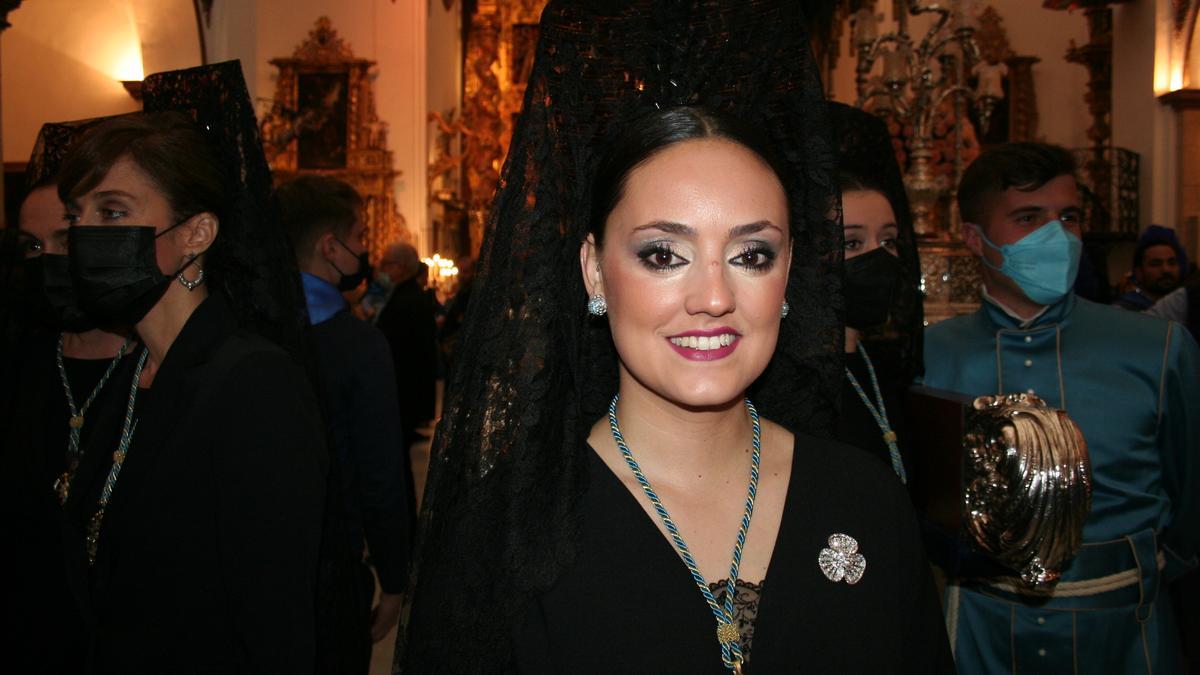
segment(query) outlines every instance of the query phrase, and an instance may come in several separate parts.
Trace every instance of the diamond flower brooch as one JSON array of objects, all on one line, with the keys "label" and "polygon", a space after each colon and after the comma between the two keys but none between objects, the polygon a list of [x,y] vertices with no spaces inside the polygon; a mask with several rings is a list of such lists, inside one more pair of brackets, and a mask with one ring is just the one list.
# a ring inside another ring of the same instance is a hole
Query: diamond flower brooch
[{"label": "diamond flower brooch", "polygon": [[836,583],[843,581],[851,585],[856,584],[864,574],[866,566],[866,559],[858,550],[858,544],[855,539],[845,534],[835,533],[828,538],[828,548],[822,549],[818,557],[818,564],[827,578]]}]

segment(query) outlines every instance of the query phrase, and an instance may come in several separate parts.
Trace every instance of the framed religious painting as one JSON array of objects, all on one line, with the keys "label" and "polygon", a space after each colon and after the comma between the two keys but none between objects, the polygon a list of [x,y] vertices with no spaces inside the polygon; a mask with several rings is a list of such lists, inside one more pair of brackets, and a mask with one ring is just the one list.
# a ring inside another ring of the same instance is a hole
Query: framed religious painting
[{"label": "framed religious painting", "polygon": [[348,96],[349,73],[344,72],[312,72],[298,75],[297,100],[297,111],[300,119],[304,121],[297,136],[297,160],[299,169],[341,169],[347,166],[348,114]]}]

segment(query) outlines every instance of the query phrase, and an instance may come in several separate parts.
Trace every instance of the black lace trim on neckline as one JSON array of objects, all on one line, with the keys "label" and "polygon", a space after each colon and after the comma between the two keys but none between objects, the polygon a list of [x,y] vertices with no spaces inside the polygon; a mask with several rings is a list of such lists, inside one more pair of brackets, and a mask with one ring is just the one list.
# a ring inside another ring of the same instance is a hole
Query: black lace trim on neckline
[{"label": "black lace trim on neckline", "polygon": [[[764,584],[745,581],[739,578],[735,582],[733,605],[734,616],[741,636],[740,644],[742,649],[743,659],[748,662],[750,654],[759,605]],[[728,579],[722,579],[708,584],[718,604],[724,605]]]}]

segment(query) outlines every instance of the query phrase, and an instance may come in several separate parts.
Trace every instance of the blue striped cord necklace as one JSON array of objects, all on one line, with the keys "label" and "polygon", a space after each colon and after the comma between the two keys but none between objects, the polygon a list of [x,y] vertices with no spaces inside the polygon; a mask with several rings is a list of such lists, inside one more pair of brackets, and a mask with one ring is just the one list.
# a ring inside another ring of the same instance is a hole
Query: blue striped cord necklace
[{"label": "blue striped cord necklace", "polygon": [[70,486],[81,457],[80,438],[86,415],[97,396],[107,383],[132,342],[132,338],[126,338],[116,354],[82,406],[77,408],[64,364],[64,338],[61,332],[58,338],[56,352],[56,363],[70,414],[68,428],[67,468],[55,481],[53,487],[59,499],[60,505],[65,504],[69,494]]},{"label": "blue striped cord necklace", "polygon": [[616,412],[619,395],[615,395],[611,401],[608,412],[612,435],[625,460],[669,534],[680,557],[687,567],[700,592],[711,609],[717,625],[717,639],[721,646],[721,658],[726,667],[738,675],[742,673],[743,658],[739,632],[734,614],[733,603],[743,549],[753,513],[759,479],[761,458],[761,426],[758,413],[749,399],[744,401],[752,423],[752,456],[750,478],[745,507],[733,551],[729,576],[727,581],[724,606],[718,603],[674,521],[635,460],[620,431]]},{"label": "blue striped cord necklace", "polygon": [[113,462],[102,489],[97,510],[89,521],[86,537],[86,549],[89,566],[95,565],[101,527],[104,515],[119,475],[136,427],[134,416],[135,403],[139,387],[140,376],[148,356],[148,348],[143,348],[134,372],[118,448],[113,452]]},{"label": "blue striped cord necklace", "polygon": [[864,346],[860,340],[856,348],[863,358],[875,393],[877,405],[873,403],[849,368],[844,369],[851,384],[879,427],[890,454],[893,469],[903,483],[907,482],[906,473],[897,443],[897,436],[890,425],[875,370]]}]

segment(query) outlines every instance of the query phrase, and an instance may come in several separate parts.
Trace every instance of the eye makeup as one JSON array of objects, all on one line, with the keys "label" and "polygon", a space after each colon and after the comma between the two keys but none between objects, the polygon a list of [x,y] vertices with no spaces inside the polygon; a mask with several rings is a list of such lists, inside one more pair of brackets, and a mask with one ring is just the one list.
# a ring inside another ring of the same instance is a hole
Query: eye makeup
[{"label": "eye makeup", "polygon": [[756,272],[767,272],[773,268],[778,254],[775,248],[765,242],[759,241],[751,241],[743,244],[738,254],[730,260],[731,264]]},{"label": "eye makeup", "polygon": [[641,264],[652,271],[665,272],[679,267],[689,262],[677,253],[669,241],[658,240],[645,243],[638,249],[637,256]]}]

